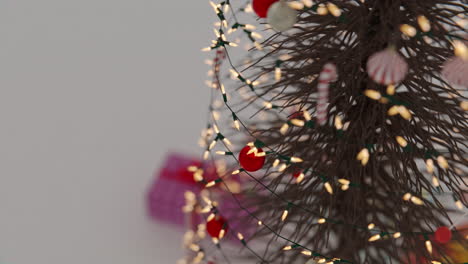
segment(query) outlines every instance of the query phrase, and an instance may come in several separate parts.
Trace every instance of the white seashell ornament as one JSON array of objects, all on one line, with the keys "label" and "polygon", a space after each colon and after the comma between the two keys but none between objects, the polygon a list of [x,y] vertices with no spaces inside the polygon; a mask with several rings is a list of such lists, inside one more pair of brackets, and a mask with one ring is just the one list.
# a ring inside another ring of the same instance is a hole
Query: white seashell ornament
[{"label": "white seashell ornament", "polygon": [[297,20],[297,11],[290,7],[286,2],[282,1],[278,1],[270,6],[268,10],[267,17],[267,22],[274,30],[279,31],[285,31],[293,27]]},{"label": "white seashell ornament", "polygon": [[468,87],[468,60],[458,56],[454,56],[445,62],[442,67],[442,75],[445,80],[452,85],[464,87]]},{"label": "white seashell ornament", "polygon": [[398,83],[404,79],[408,71],[408,66],[406,62],[402,56],[398,54],[398,52],[392,48],[389,48],[382,51],[378,52],[374,54],[368,59],[367,66],[367,72],[372,79],[376,82],[383,85],[387,85],[394,84]]}]

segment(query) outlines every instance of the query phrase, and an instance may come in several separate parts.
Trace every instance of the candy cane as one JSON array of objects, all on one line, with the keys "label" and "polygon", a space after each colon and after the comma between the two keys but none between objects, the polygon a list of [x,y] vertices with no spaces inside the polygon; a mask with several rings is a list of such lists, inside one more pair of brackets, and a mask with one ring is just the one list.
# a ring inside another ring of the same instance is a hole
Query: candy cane
[{"label": "candy cane", "polygon": [[225,50],[220,48],[216,50],[216,54],[214,59],[213,60],[213,84],[215,85],[214,88],[219,88],[219,84],[218,84],[220,68],[224,60],[225,60],[226,56]]},{"label": "candy cane", "polygon": [[327,112],[328,102],[329,86],[330,82],[336,81],[337,77],[337,73],[335,64],[330,63],[324,64],[324,66],[319,76],[318,92],[317,115],[317,120],[319,125],[324,125],[328,119]]}]

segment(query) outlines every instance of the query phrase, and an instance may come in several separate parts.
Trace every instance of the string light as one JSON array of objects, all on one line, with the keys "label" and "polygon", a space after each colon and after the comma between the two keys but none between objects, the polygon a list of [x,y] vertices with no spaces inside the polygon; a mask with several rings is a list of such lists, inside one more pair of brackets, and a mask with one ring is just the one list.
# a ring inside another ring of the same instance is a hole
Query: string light
[{"label": "string light", "polygon": [[264,102],[264,107],[267,109],[272,109],[273,108],[273,104],[270,102]]},{"label": "string light", "polygon": [[397,136],[396,139],[396,140],[401,147],[406,147],[408,144],[406,140],[402,137],[401,136]]},{"label": "string light", "polygon": [[207,160],[209,158],[210,152],[207,150],[206,150],[203,155],[203,160]]},{"label": "string light", "polygon": [[298,183],[298,184],[302,182],[304,180],[305,176],[303,172],[300,172],[298,176],[297,175],[296,183]]},{"label": "string light", "polygon": [[379,240],[381,238],[380,234],[376,234],[376,235],[371,236],[368,241],[371,242],[373,242]]},{"label": "string light", "polygon": [[364,93],[366,96],[374,100],[378,100],[381,99],[381,95],[380,92],[376,91],[377,90],[367,89],[369,90],[365,90]]},{"label": "string light", "polygon": [[343,125],[342,120],[339,116],[336,116],[334,120],[334,124],[336,129],[339,130],[343,129]]},{"label": "string light", "polygon": [[285,220],[287,217],[289,213],[289,211],[288,210],[284,210],[282,216],[281,217],[281,221],[285,221]]},{"label": "string light", "polygon": [[431,30],[431,26],[429,21],[425,16],[421,15],[417,17],[418,24],[421,29],[423,32],[427,32]]},{"label": "string light", "polygon": [[363,148],[358,154],[357,156],[357,160],[361,161],[361,163],[363,166],[367,165],[368,161],[369,161],[370,155],[369,150],[367,148]]},{"label": "string light", "polygon": [[275,160],[272,165],[272,168],[276,168],[280,163],[280,160],[279,159],[275,159]]},{"label": "string light", "polygon": [[288,165],[284,163],[280,165],[278,169],[279,172],[281,172],[285,171],[288,166]]},{"label": "string light", "polygon": [[204,252],[200,251],[199,251],[196,256],[193,260],[192,263],[197,264],[201,262],[205,256]]},{"label": "string light", "polygon": [[433,174],[434,172],[434,163],[432,159],[427,159],[426,162],[426,169],[429,174]]},{"label": "string light", "polygon": [[303,120],[297,119],[293,119],[289,121],[292,123],[290,124],[294,124],[293,125],[298,127],[302,127],[306,124],[305,123]]},{"label": "string light", "polygon": [[464,42],[458,40],[454,40],[456,41],[453,41],[453,45],[455,53],[455,55],[464,59],[464,60],[468,60],[468,49],[464,43]]},{"label": "string light", "polygon": [[393,116],[399,114],[404,118],[404,119],[409,120],[412,118],[412,114],[409,111],[405,106],[398,105],[394,105],[396,106],[392,106],[388,111],[388,115],[391,116]]},{"label": "string light", "polygon": [[324,185],[325,188],[328,193],[332,195],[333,194],[333,190],[329,182],[325,182]]},{"label": "string light", "polygon": [[331,3],[327,3],[327,7],[330,12],[333,16],[337,17],[341,16],[341,11],[335,4]]},{"label": "string light", "polygon": [[289,126],[286,122],[285,125],[284,123],[280,129],[280,133],[283,135],[285,135],[287,132],[289,128]]},{"label": "string light", "polygon": [[317,13],[320,15],[326,15],[328,14],[328,10],[325,5],[321,4],[320,3],[317,9]]},{"label": "string light", "polygon": [[226,231],[224,230],[226,229],[221,229],[219,233],[219,239],[222,239],[224,236]]},{"label": "string light", "polygon": [[400,31],[405,35],[409,37],[414,37],[416,35],[417,31],[413,26],[406,24],[402,24],[400,27]]},{"label": "string light", "polygon": [[348,190],[350,186],[350,181],[346,179],[340,179],[338,180],[340,184],[342,184],[341,190],[342,189],[344,191]]},{"label": "string light", "polygon": [[[411,113],[405,106],[399,105],[390,106],[389,115],[395,115],[400,114],[404,119],[411,120]],[[329,10],[332,15],[337,17],[341,15],[341,10],[335,5],[330,3],[326,5],[328,10],[323,11],[318,9],[326,7],[323,4],[318,6],[317,13],[325,16]],[[357,158],[364,166],[368,163],[370,154],[368,148],[364,148],[358,154]],[[366,91],[366,96],[374,100],[387,99],[387,97],[382,97],[379,91],[371,90],[370,92]],[[425,17],[419,15],[418,20],[418,24],[422,31],[426,32],[430,30],[430,25],[427,20],[427,26],[424,21]],[[291,124],[295,126],[301,127],[305,126],[305,121],[298,119],[293,119],[288,121]],[[342,190],[346,190],[350,187],[351,181],[344,179],[339,179],[338,181],[342,186]],[[335,116],[335,126],[337,130],[341,130],[343,127],[341,117]],[[400,146],[405,147],[409,144],[403,137],[397,135],[396,140]],[[409,196],[408,200],[416,204],[423,203],[421,199],[410,194],[408,194]],[[278,81],[281,79],[281,68],[275,68],[275,80]],[[400,29],[405,35],[410,36],[412,35],[411,28],[404,30],[405,25],[403,24]],[[395,86],[389,85],[387,88],[387,94],[392,96],[395,92]],[[226,104],[227,101],[227,97],[224,85],[221,85],[220,89]],[[266,100],[263,104],[265,108],[270,109],[274,107],[272,102]],[[280,130],[281,134],[285,134],[289,128],[289,124],[285,123]],[[237,119],[233,119],[233,127],[240,131],[240,123]],[[332,194],[333,191],[329,182],[325,182],[324,185],[328,192]],[[221,40],[226,41],[226,37],[223,33],[218,31],[216,34]],[[303,6],[312,7],[312,1],[307,0],[303,0]],[[213,7],[216,13],[220,14],[219,10],[222,6],[213,3]],[[282,163],[278,171],[283,171],[288,167],[288,163]],[[246,78],[244,83],[255,85],[259,83],[258,81],[252,82]],[[285,210],[281,218],[283,222],[288,214],[288,210]],[[395,232],[392,237],[397,238],[401,236],[401,232]],[[280,164],[280,160],[276,159],[272,165],[275,167]],[[227,12],[230,8],[228,4],[224,6],[223,12]],[[443,162],[439,162],[440,155],[437,159],[438,165],[444,168]],[[370,237],[369,242],[374,237],[379,236],[375,240],[381,239],[381,234]],[[324,258],[320,258],[318,263],[323,263],[328,260]],[[368,229],[372,229],[376,226],[372,223],[368,225]],[[426,159],[426,167],[429,160],[432,162],[432,173],[433,171],[433,163],[432,159]],[[223,151],[223,155],[230,155],[231,151]],[[289,162],[296,163],[294,157],[289,158]],[[243,236],[239,233],[238,234],[239,240],[244,240]],[[209,181],[206,186],[213,185],[214,181]],[[265,152],[257,153],[256,154],[263,156],[267,154]],[[413,28],[415,32],[412,36],[416,36],[416,30],[413,26],[406,25]],[[240,79],[244,77],[239,78],[240,74],[236,72],[236,78]],[[323,218],[323,223],[327,222],[324,217],[317,221],[321,221]],[[226,138],[221,139],[229,146],[230,144],[226,142]],[[238,170],[231,174],[236,174],[240,173],[240,170]],[[311,255],[313,251],[304,250],[301,252],[310,252]],[[249,4],[246,9],[247,10],[252,7]],[[276,71],[279,70],[279,76],[278,78]],[[254,37],[259,37],[259,36],[253,33]],[[258,224],[261,225],[262,223],[259,219]],[[211,144],[217,144],[214,140]],[[224,26],[225,21],[220,24]],[[209,151],[205,151],[204,155],[205,157],[205,153],[209,153]],[[305,174],[301,173],[302,177],[303,178]],[[191,168],[192,172],[195,168]],[[220,154],[220,151],[215,152]],[[333,264],[333,261],[328,262]],[[308,120],[305,116],[304,119]],[[214,148],[214,145],[210,149]],[[448,167],[448,162],[446,166]]]},{"label": "string light", "polygon": [[390,84],[392,85],[388,85],[387,87],[386,92],[388,95],[393,95],[395,94],[395,90],[396,90],[394,85]]},{"label": "string light", "polygon": [[281,68],[277,67],[275,69],[275,79],[276,81],[280,81],[281,79],[281,74],[282,76],[281,72]]},{"label": "string light", "polygon": [[302,0],[303,3],[305,7],[310,8],[311,8],[313,4],[312,0]]},{"label": "string light", "polygon": [[424,202],[419,198],[409,193],[407,193],[403,196],[403,200],[406,201],[410,201],[415,204],[418,205],[422,205]]},{"label": "string light", "polygon": [[199,182],[203,181],[203,169],[197,169],[193,174],[193,179],[196,181],[194,182]]},{"label": "string light", "polygon": [[195,244],[191,244],[189,247],[191,250],[196,252],[200,251],[200,247],[199,246]]},{"label": "string light", "polygon": [[468,111],[468,101],[462,101],[460,104],[460,106],[464,111]]},{"label": "string light", "polygon": [[449,167],[447,160],[443,156],[440,155],[437,157],[437,161],[438,165],[444,169],[448,169]]},{"label": "string light", "polygon": [[430,255],[431,254],[433,253],[433,250],[431,242],[428,240],[426,240],[425,243],[426,248]]},{"label": "string light", "polygon": [[290,160],[290,162],[295,163],[300,163],[304,161],[300,158],[296,157],[291,157]]},{"label": "string light", "polygon": [[297,1],[290,1],[292,2],[288,2],[289,7],[294,8],[292,9],[300,10],[304,8],[304,3]]}]

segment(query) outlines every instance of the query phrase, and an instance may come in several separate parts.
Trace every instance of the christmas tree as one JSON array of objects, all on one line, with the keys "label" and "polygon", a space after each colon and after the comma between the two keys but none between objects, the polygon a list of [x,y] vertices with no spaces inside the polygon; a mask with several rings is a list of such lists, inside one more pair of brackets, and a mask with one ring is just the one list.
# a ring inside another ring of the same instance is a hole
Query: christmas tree
[{"label": "christmas tree", "polygon": [[[207,164],[217,164],[219,178],[207,181],[203,176],[203,166],[189,168],[197,182],[206,189],[199,198],[188,193],[185,211],[203,217],[198,228],[187,233],[185,242],[190,251],[184,263],[244,263],[280,263],[459,263],[451,259],[444,244],[455,240],[466,253],[463,262],[468,262],[468,244],[466,235],[455,226],[466,218],[468,157],[467,95],[468,81],[467,18],[468,5],[466,1],[440,0],[401,0],[293,1],[274,0],[228,1],[211,3],[218,20],[215,24],[215,38],[205,51],[213,51],[209,83],[212,99],[209,106],[209,121],[200,141],[204,149],[203,157]],[[234,237],[243,250],[233,247]]]}]

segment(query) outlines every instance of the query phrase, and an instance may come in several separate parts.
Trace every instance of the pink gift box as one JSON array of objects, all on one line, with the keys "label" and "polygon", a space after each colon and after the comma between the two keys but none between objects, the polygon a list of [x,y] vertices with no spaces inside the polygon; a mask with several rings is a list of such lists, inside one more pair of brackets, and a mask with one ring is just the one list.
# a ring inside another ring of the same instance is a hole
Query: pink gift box
[{"label": "pink gift box", "polygon": [[[203,184],[195,182],[193,178],[193,173],[186,169],[190,166],[195,166],[204,168],[204,178],[210,180],[217,178],[214,166],[209,166],[203,167],[201,161],[184,156],[180,154],[172,153],[167,156],[161,168],[154,175],[155,180],[151,186],[147,196],[147,210],[148,214],[151,218],[166,221],[181,226],[185,225],[186,215],[182,212],[182,208],[185,204],[185,200],[184,195],[186,191],[190,191],[198,195],[204,186]],[[198,216],[193,215],[192,224],[200,223]]]},{"label": "pink gift box", "polygon": [[[147,194],[147,210],[148,214],[152,219],[159,220],[175,224],[181,227],[196,229],[194,228],[203,221],[200,215],[194,213],[189,215],[183,212],[182,209],[185,204],[185,192],[190,191],[197,195],[201,192],[207,182],[218,178],[215,167],[211,165],[207,165],[203,166],[201,161],[189,158],[180,154],[172,153],[167,156],[162,166],[154,175],[154,181]],[[211,191],[217,193],[219,205],[218,211],[222,216],[228,220],[228,224],[232,232],[242,232],[247,239],[252,234],[256,228],[256,224],[251,217],[248,217],[247,213],[239,208],[238,204],[230,194],[216,186],[211,188]],[[193,172],[188,171],[188,166],[196,166],[204,169],[204,173],[205,183],[198,183],[193,180]],[[230,240],[238,242],[237,236],[230,234],[225,235]],[[238,176],[231,176],[231,178],[240,183]],[[242,203],[242,197],[238,195],[234,196]]]}]

